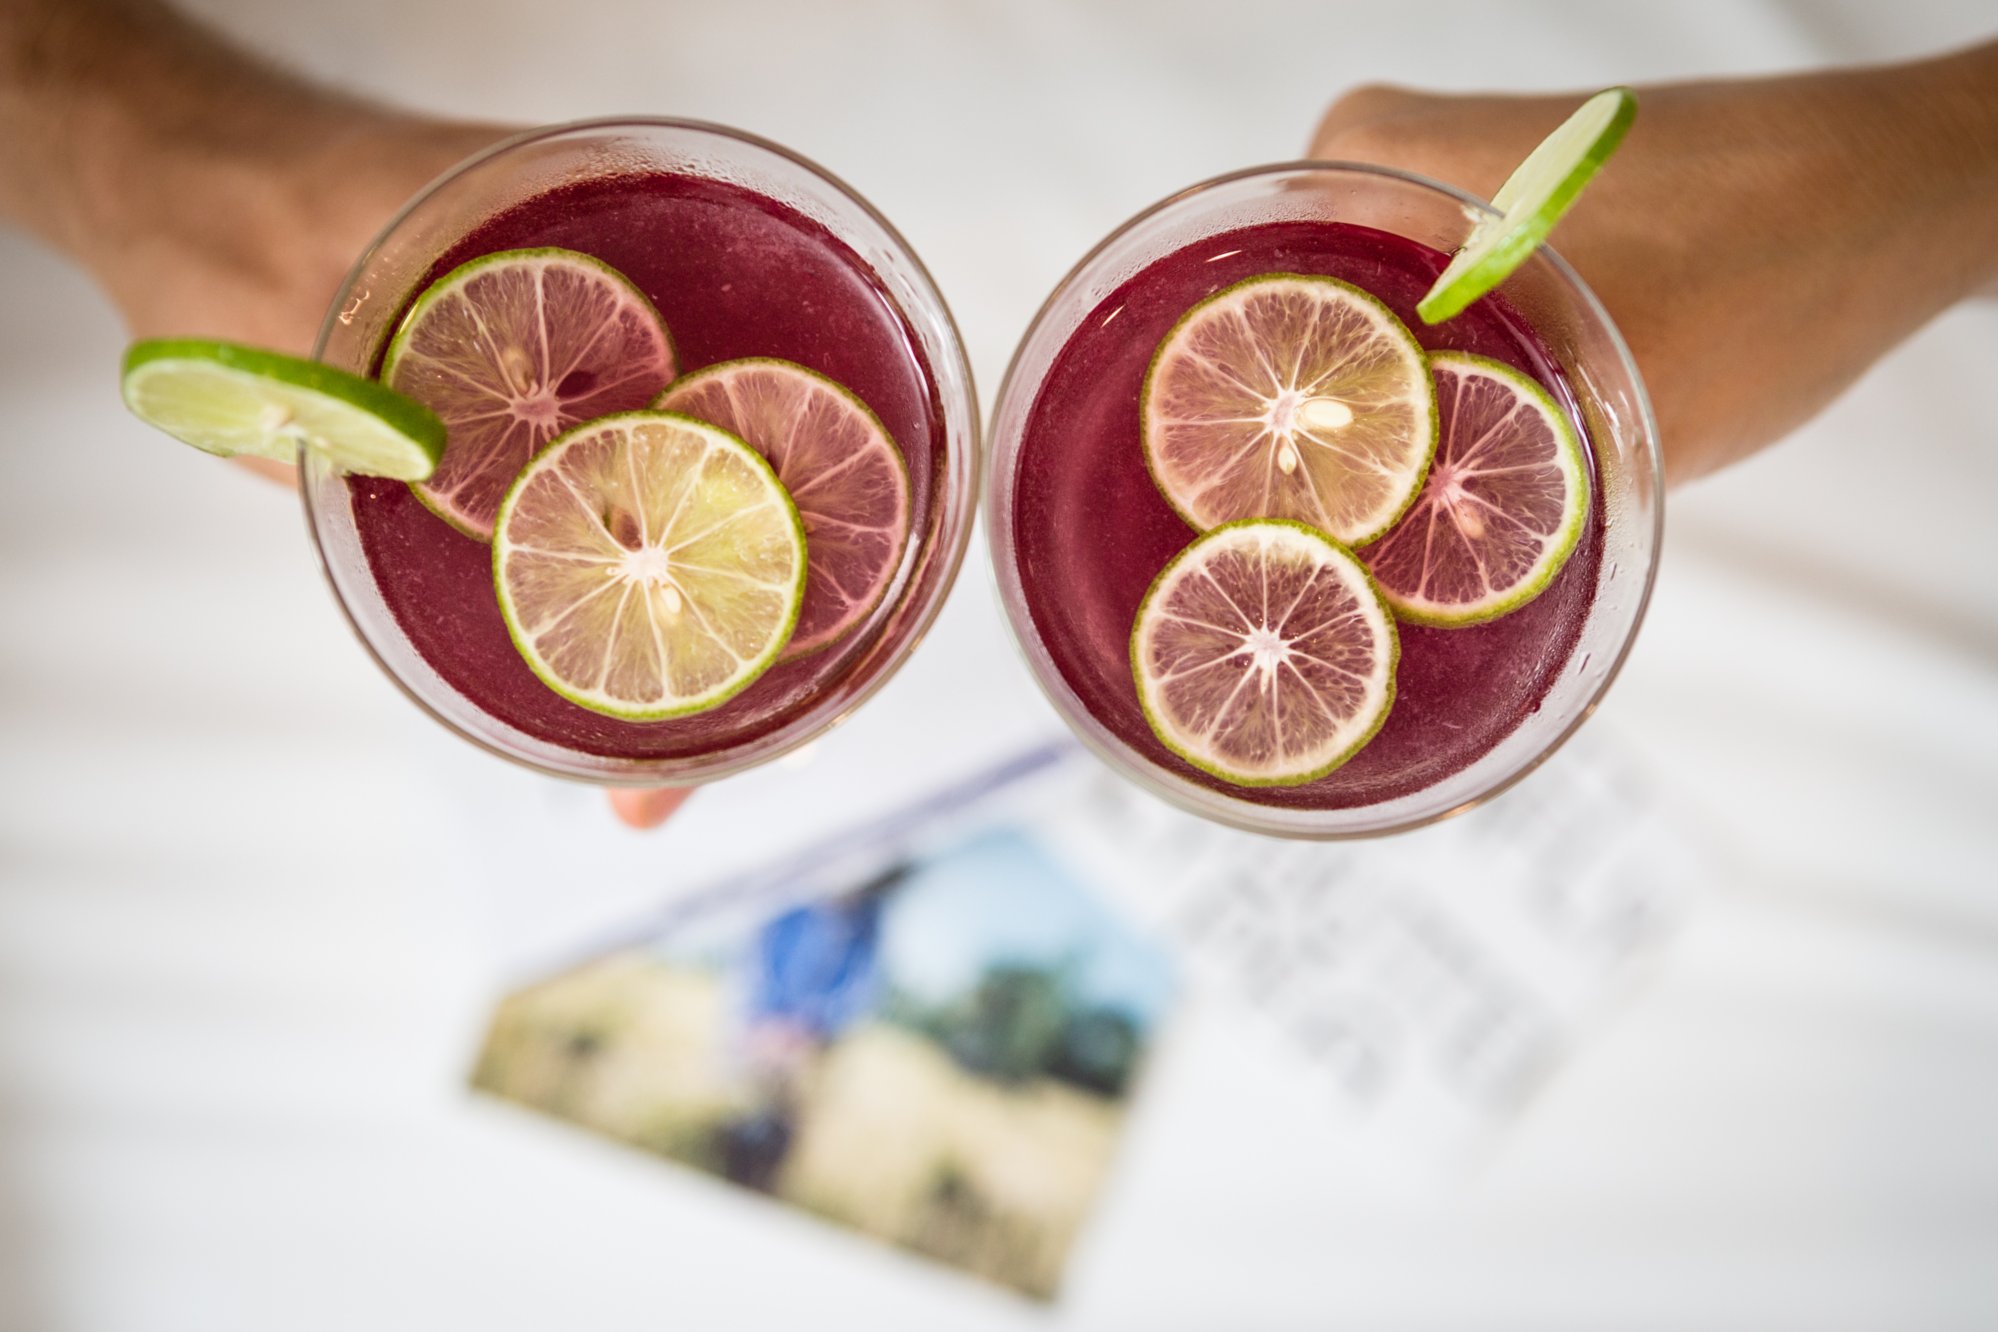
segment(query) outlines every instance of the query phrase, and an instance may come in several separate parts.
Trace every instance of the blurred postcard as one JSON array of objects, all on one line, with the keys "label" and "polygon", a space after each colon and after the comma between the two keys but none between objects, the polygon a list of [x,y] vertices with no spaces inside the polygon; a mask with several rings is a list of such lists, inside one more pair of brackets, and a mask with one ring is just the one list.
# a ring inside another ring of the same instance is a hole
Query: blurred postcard
[{"label": "blurred postcard", "polygon": [[1112,892],[1155,934],[1171,940],[1202,997],[1242,1010],[1241,1037],[1312,1073],[1339,1128],[1327,1145],[1392,1183],[1429,1187],[1475,1162],[1588,1034],[1608,1016],[1672,933],[1708,863],[1698,843],[1606,733],[1571,741],[1526,782],[1482,808],[1421,830],[1383,839],[1327,843],[1279,840],[1236,831],[1179,812],[1100,771],[1084,775],[1043,827],[1065,858]]},{"label": "blurred postcard", "polygon": [[1047,744],[762,867],[676,888],[640,923],[584,949],[581,966],[534,965],[543,979],[506,997],[492,1021],[474,1078],[477,1086],[1042,1299],[1054,1295],[1072,1242],[1104,1184],[1135,1087],[1182,971],[1204,1002],[1235,1011],[1228,1038],[1294,1076],[1297,1094],[1327,1107],[1325,1146],[1392,1184],[1431,1186],[1482,1154],[1637,979],[1673,928],[1703,865],[1684,829],[1606,738],[1584,738],[1493,804],[1426,830],[1374,842],[1296,843],[1239,833],[1179,812],[1123,783],[1066,740]]},{"label": "blurred postcard", "polygon": [[1062,750],[1045,750],[792,860],[682,900],[608,954],[507,996],[493,1018],[473,1077],[476,1086],[1044,1300],[1055,1294],[1072,1241],[1095,1201],[1116,1150],[1132,1089],[1175,988],[1167,953],[1119,919],[1017,810],[1010,797],[1061,765]]}]

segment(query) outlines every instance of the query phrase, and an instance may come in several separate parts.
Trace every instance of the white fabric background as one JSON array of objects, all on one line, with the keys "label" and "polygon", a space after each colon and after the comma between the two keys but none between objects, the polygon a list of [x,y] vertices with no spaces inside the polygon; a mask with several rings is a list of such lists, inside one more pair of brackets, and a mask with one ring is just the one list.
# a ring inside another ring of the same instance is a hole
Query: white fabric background
[{"label": "white fabric background", "polygon": [[[1184,1012],[1061,1304],[1048,1312],[617,1148],[465,1097],[461,1078],[493,979],[493,899],[577,936],[699,866],[732,827],[836,822],[846,801],[918,790],[1050,720],[1003,641],[985,567],[974,559],[937,634],[896,685],[809,761],[702,793],[682,823],[644,843],[617,831],[589,796],[482,762],[408,707],[347,637],[288,498],[161,440],[122,415],[113,390],[122,331],[83,278],[14,233],[0,241],[0,1329],[16,1329],[857,1328],[1966,1328],[1998,1326],[1998,566],[1989,538],[1998,483],[1998,304],[1951,312],[1784,447],[1673,497],[1660,590],[1637,654],[1594,726],[1637,759],[1721,865],[1652,982],[1558,1080],[1481,1171],[1431,1198],[1384,1197],[1339,1167],[1305,1080],[1203,1006]],[[1452,4],[916,3],[662,5],[636,0],[205,0],[197,8],[263,49],[373,92],[442,111],[531,122],[623,111],[699,115],[775,137],[844,175],[902,227],[952,300],[988,396],[1033,308],[1086,246],[1141,205],[1208,174],[1296,154],[1328,97],[1362,79],[1469,88],[1579,87],[1910,54],[1983,35],[1995,16],[1982,4]],[[509,814],[483,849],[464,835],[484,801]]]}]

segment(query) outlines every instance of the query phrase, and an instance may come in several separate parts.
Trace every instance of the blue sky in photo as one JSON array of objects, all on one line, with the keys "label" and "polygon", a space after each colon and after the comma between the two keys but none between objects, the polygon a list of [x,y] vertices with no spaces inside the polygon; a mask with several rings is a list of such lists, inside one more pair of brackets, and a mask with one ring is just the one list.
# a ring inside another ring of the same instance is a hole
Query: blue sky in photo
[{"label": "blue sky in photo", "polygon": [[890,982],[928,1001],[944,1001],[974,986],[989,966],[1008,963],[1052,968],[1069,958],[1078,1001],[1121,1008],[1143,1024],[1154,1021],[1172,995],[1173,978],[1168,954],[1119,918],[1043,846],[1019,828],[1003,827],[982,832],[919,864],[897,890],[884,924],[883,959]]}]

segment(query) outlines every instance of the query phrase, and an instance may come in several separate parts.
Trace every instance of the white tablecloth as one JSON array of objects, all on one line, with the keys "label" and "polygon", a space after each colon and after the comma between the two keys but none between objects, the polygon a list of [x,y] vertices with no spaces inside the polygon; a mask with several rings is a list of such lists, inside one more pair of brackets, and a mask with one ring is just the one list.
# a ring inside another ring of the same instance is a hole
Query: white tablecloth
[{"label": "white tablecloth", "polygon": [[[1784,447],[1673,497],[1663,577],[1641,646],[1595,725],[1645,769],[1719,867],[1654,975],[1471,1176],[1415,1200],[1368,1189],[1326,1150],[1330,1128],[1301,1071],[1241,1040],[1232,1011],[1197,1003],[1182,1014],[1061,1304],[1043,1311],[668,1167],[465,1096],[461,1078],[494,981],[494,901],[578,936],[647,898],[754,812],[807,799],[800,823],[836,821],[843,791],[912,792],[1050,718],[1004,645],[983,564],[973,561],[934,640],[890,690],[811,761],[703,793],[637,877],[561,872],[635,854],[587,796],[483,763],[413,711],[363,657],[322,588],[293,503],[126,420],[113,392],[122,331],[84,279],[20,236],[0,235],[0,1258],[0,1328],[16,1329],[855,1328],[1990,1328],[1998,1323],[1998,570],[1989,536],[1998,481],[1998,304],[1948,314]],[[199,7],[254,44],[382,95],[456,113],[534,122],[621,111],[688,114],[742,126],[799,148],[853,182],[905,230],[954,304],[988,395],[1036,303],[1089,244],[1141,205],[1211,173],[1295,154],[1327,98],[1361,79],[1456,87],[1573,88],[1911,54],[1978,36],[1994,16],[1978,3],[1699,5],[861,3],[705,6],[511,0],[208,0]],[[511,857],[455,838],[469,790],[513,805]],[[497,883],[502,861],[547,871]]]}]

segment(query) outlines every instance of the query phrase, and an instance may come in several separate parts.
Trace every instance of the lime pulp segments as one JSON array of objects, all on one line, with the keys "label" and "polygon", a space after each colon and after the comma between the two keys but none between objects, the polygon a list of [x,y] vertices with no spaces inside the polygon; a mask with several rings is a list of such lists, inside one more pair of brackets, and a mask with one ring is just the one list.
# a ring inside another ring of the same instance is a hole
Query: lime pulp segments
[{"label": "lime pulp segments", "polygon": [[712,709],[744,689],[774,663],[794,629],[806,587],[806,540],[798,512],[767,461],[737,437],[707,423],[672,413],[632,412],[586,422],[554,440],[523,469],[499,507],[493,541],[494,582],[500,609],[518,652],[546,685],[578,706],[628,721],[658,720]]},{"label": "lime pulp segments", "polygon": [[648,298],[621,273],[592,256],[557,247],[496,252],[466,262],[430,285],[409,309],[384,358],[382,381],[435,409],[449,430],[446,452],[434,475],[413,490],[427,507],[469,537],[489,541],[498,505],[522,467],[551,439],[583,421],[646,407],[675,374],[676,356],[668,329]]},{"label": "lime pulp segments", "polygon": [[1437,352],[1430,359],[1438,390],[1443,430],[1436,459],[1422,492],[1397,527],[1360,553],[1390,606],[1405,621],[1446,628],[1485,622],[1524,606],[1549,586],[1579,542],[1590,506],[1590,467],[1574,425],[1544,387],[1508,365],[1466,352]]},{"label": "lime pulp segments", "polygon": [[654,405],[657,410],[679,412],[716,425],[742,438],[769,461],[800,512],[809,545],[808,587],[799,622],[785,651],[786,658],[808,654],[836,642],[863,621],[883,599],[897,571],[909,535],[911,496],[906,462],[884,424],[856,395],[835,381],[804,366],[773,358],[751,358],[718,363],[677,379]]},{"label": "lime pulp segments", "polygon": [[1189,310],[1160,342],[1140,390],[1141,436],[1147,464],[1162,495],[1197,530],[1251,518],[1285,518],[1305,523],[1353,546],[1385,533],[1414,497],[1430,464],[1436,440],[1436,399],[1421,347],[1400,320],[1374,296],[1347,282],[1321,275],[1270,273],[1225,288]]},{"label": "lime pulp segments", "polygon": [[1376,735],[1393,704],[1399,641],[1393,618],[1359,559],[1324,533],[1288,520],[1246,520],[1217,528],[1194,541],[1159,574],[1138,611],[1130,644],[1131,667],[1143,713],[1161,743],[1192,765],[1231,783],[1246,786],[1291,786],[1318,779],[1346,762]]}]

